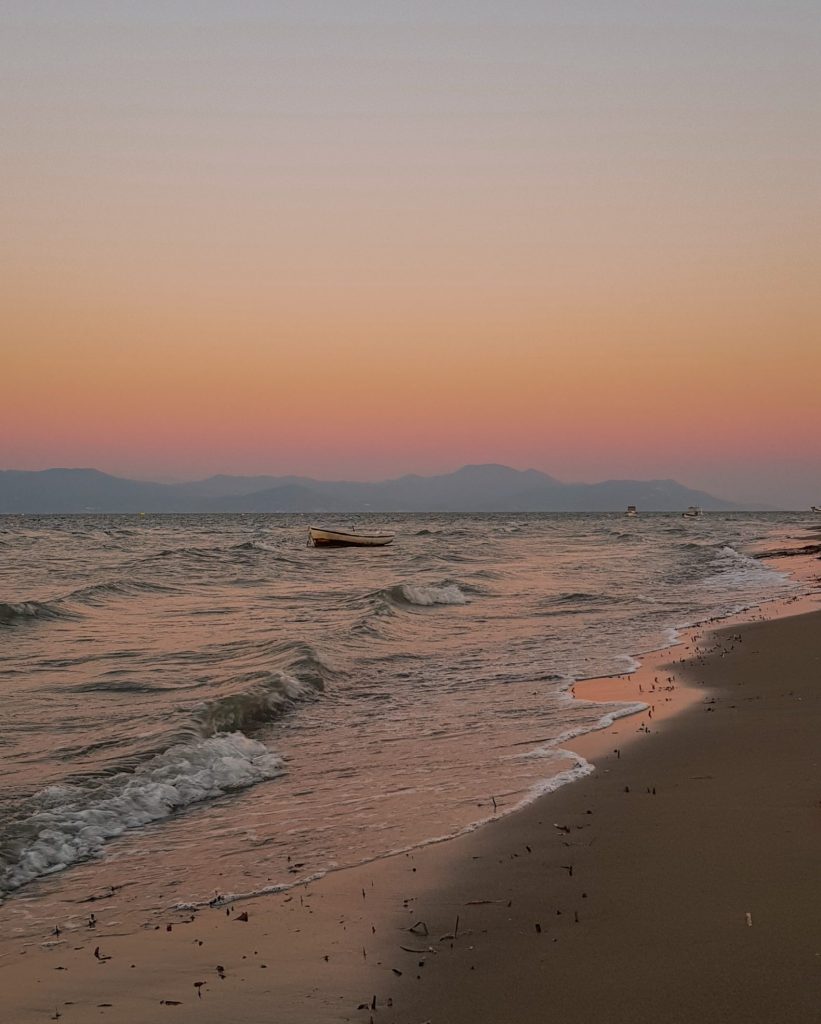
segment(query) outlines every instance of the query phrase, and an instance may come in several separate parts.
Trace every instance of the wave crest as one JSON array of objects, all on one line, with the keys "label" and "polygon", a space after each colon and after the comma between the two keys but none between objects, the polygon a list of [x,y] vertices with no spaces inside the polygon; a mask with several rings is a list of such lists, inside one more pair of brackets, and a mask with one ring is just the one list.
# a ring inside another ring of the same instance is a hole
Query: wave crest
[{"label": "wave crest", "polygon": [[107,839],[166,817],[178,809],[283,775],[282,760],[262,744],[238,733],[173,746],[132,771],[122,772],[80,785],[64,784],[45,788],[34,799],[31,814],[10,825],[0,843],[0,892],[9,892],[40,876],[50,874],[78,861],[98,855]]},{"label": "wave crest", "polygon": [[219,733],[238,731],[251,732],[278,718],[300,700],[310,699],[325,685],[315,679],[299,679],[282,671],[249,673],[243,681],[252,683],[246,689],[201,703],[192,709],[192,715],[197,731],[206,738]]},{"label": "wave crest", "polygon": [[428,606],[441,605],[466,605],[470,600],[456,584],[446,584],[438,586],[428,586],[409,584],[401,584],[380,592],[380,595],[395,604],[402,605]]},{"label": "wave crest", "polygon": [[45,602],[30,601],[15,603],[0,602],[0,625],[11,625],[34,619],[52,619],[61,617],[61,611],[52,605]]}]

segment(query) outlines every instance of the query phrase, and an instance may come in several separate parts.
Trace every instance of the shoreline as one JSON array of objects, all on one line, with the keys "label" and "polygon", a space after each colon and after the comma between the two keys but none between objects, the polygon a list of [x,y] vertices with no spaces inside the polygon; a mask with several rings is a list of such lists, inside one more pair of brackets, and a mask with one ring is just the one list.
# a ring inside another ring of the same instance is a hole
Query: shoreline
[{"label": "shoreline", "polygon": [[[377,999],[381,1020],[406,1019],[389,1013],[388,998],[405,1014],[405,995],[384,995],[386,974],[392,988],[406,988],[407,965],[389,965],[381,936],[396,935],[397,906],[405,929],[423,896],[408,893],[443,891],[453,884],[454,866],[470,847],[487,848],[487,843],[505,838],[581,797],[578,788],[627,764],[642,746],[634,741],[670,734],[704,700],[706,681],[698,678],[706,649],[701,643],[705,627],[713,638],[734,629],[754,629],[764,607],[767,623],[789,622],[818,607],[818,594],[770,602],[741,614],[749,623],[739,627],[734,617],[685,630],[674,645],[643,659],[636,672],[574,684],[583,699],[624,700],[653,694],[651,679],[667,671],[677,682],[647,709],[566,741],[574,754],[599,762],[592,775],[575,783],[533,800],[467,832],[334,872],[274,895],[250,897],[237,905],[191,913],[168,911],[166,927],[129,935],[117,934],[116,921],[105,922],[104,907],[89,934],[71,932],[68,941],[57,935],[12,963],[16,981],[4,989],[14,997],[14,1021],[42,1020],[59,1011],[65,1020],[84,1020],[90,1011],[129,1022],[155,1021],[159,1005],[175,1007],[176,1020],[268,1020],[262,1009],[276,999],[279,1021],[366,1020],[373,1011],[357,1010],[351,1004],[355,987],[367,976],[370,988],[383,990]],[[403,930],[407,945],[433,966],[439,956],[426,950],[432,936],[457,932],[450,945],[456,950],[468,932],[467,916],[500,903],[483,898],[464,901],[463,922],[431,928],[425,939]],[[569,834],[545,825],[553,841]],[[504,1018],[479,1015],[472,1019],[495,1021]],[[439,901],[458,908],[460,899]],[[236,956],[237,939],[247,951]],[[668,659],[676,651],[690,658]],[[460,1020],[448,1014],[438,1021]]]},{"label": "shoreline", "polygon": [[[379,1019],[455,1024],[464,1021],[542,1020],[547,1011],[558,1019],[585,1024],[605,1013],[608,1022],[701,1021],[810,1022],[821,1004],[821,932],[813,906],[821,844],[818,816],[818,730],[821,723],[817,661],[821,660],[821,610],[712,630],[708,643],[678,670],[707,697],[670,721],[662,740],[653,732],[623,751],[621,745],[600,757],[596,773],[483,834],[454,855],[446,884],[421,890],[415,904],[435,938],[412,982],[387,978],[396,1010]],[[397,913],[393,941],[402,930]]]}]

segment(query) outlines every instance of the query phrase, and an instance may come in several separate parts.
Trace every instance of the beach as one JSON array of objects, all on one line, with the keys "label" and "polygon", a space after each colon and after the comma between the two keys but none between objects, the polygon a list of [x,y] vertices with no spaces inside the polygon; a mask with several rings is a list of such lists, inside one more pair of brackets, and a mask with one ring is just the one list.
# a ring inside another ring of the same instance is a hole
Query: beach
[{"label": "beach", "polygon": [[[434,944],[438,952],[390,986],[397,1012],[387,1019],[453,1022],[559,1019],[566,1021],[815,1021],[821,1004],[821,930],[817,914],[821,852],[819,765],[821,616],[816,613],[717,631],[710,654],[681,670],[706,694],[656,737],[651,731],[622,753],[598,758],[597,772],[494,828],[471,837],[446,885],[414,904],[433,936],[451,932],[459,914],[458,939]],[[628,718],[619,733],[635,727]]]},{"label": "beach", "polygon": [[91,894],[86,928],[49,936],[5,959],[1,974],[8,1020],[249,1021],[493,1022],[542,1020],[807,1022],[817,1020],[821,997],[821,932],[817,913],[821,835],[818,737],[821,725],[821,614],[808,601],[780,608],[780,617],[692,632],[667,664],[652,657],[628,680],[596,681],[579,686],[641,688],[649,709],[572,742],[572,749],[596,764],[593,773],[463,836],[341,871],[287,892],[192,912],[179,910],[126,935],[108,915],[106,892]]}]

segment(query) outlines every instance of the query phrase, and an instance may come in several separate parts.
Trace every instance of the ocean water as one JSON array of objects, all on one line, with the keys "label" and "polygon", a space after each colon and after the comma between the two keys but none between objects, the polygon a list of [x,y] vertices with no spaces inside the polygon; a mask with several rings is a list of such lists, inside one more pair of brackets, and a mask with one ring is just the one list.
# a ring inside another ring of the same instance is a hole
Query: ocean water
[{"label": "ocean water", "polygon": [[628,671],[639,654],[669,644],[678,628],[795,591],[796,583],[753,557],[754,552],[800,535],[804,518],[796,514],[708,514],[692,522],[675,515],[544,514],[345,516],[344,523],[395,529],[397,541],[381,550],[307,548],[307,517],[274,515],[6,517],[0,520],[0,888],[9,932],[36,930],[43,921],[81,919],[89,893],[106,892],[123,918],[268,889],[460,831],[531,798],[534,793],[591,769],[572,753],[572,736],[602,726],[631,707],[574,701],[567,692],[575,679]]}]

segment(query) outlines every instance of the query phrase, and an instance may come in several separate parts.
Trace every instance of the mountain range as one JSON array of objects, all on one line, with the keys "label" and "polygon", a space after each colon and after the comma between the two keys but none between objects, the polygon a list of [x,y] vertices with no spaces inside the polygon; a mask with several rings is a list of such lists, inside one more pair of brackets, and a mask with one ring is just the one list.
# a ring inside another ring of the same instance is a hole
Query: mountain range
[{"label": "mountain range", "polygon": [[0,514],[180,512],[507,512],[566,511],[623,511],[627,504],[636,504],[641,511],[677,511],[696,504],[707,510],[733,510],[740,506],[670,480],[609,480],[598,483],[565,483],[533,469],[522,471],[498,464],[468,465],[454,472],[435,476],[409,475],[377,482],[323,481],[297,476],[243,476],[217,475],[199,481],[167,484],[120,478],[92,469],[52,469],[41,471],[0,470]]}]

